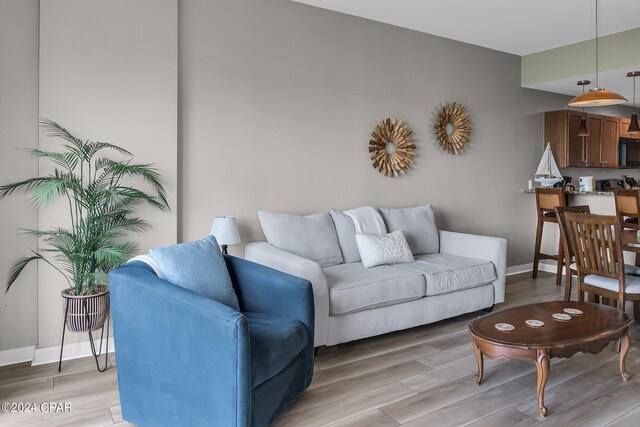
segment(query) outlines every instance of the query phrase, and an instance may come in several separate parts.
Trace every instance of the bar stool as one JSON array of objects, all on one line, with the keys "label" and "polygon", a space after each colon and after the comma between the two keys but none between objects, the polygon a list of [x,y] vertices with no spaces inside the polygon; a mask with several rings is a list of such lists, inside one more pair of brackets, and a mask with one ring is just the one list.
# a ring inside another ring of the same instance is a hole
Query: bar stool
[{"label": "bar stool", "polygon": [[620,229],[640,229],[639,221],[640,215],[640,190],[615,189],[614,193],[616,212]]},{"label": "bar stool", "polygon": [[[617,220],[621,230],[628,229],[639,230],[640,226],[639,222],[640,216],[640,189],[615,189],[614,194]],[[640,265],[640,254],[637,254],[635,264]]]},{"label": "bar stool", "polygon": [[564,190],[559,188],[536,188],[535,192],[537,212],[537,223],[533,265],[532,278],[537,278],[539,263],[540,259],[546,259],[555,260],[557,264],[556,279],[556,285],[560,286],[562,281],[563,255],[563,251],[561,233],[559,233],[558,244],[558,251],[557,255],[548,254],[540,252],[544,225],[546,223],[553,223],[558,224],[558,219],[555,210],[557,206],[563,207],[567,205]]}]

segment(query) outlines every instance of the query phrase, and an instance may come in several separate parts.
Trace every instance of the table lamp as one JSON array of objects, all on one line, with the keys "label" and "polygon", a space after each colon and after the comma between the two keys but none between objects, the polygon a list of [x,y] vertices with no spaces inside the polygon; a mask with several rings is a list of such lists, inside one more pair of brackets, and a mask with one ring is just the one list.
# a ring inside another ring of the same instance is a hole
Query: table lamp
[{"label": "table lamp", "polygon": [[241,241],[235,219],[235,217],[215,217],[212,223],[210,234],[216,238],[218,244],[222,246],[222,254],[228,254],[227,249],[228,245],[239,244]]}]

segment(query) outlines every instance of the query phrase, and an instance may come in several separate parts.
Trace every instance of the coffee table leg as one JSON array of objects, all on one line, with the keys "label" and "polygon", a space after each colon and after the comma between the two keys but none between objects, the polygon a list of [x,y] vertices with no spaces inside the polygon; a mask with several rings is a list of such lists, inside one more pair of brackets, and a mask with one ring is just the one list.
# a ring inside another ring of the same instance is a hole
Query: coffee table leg
[{"label": "coffee table leg", "polygon": [[544,391],[547,381],[549,372],[550,362],[549,356],[547,350],[538,350],[537,357],[535,362],[537,371],[537,397],[539,413],[541,417],[547,416],[548,410],[544,405]]},{"label": "coffee table leg", "polygon": [[474,382],[478,384],[480,384],[482,380],[483,376],[483,355],[481,351],[477,345],[475,338],[473,341],[473,347],[477,362],[478,372],[478,373],[474,378]]},{"label": "coffee table leg", "polygon": [[620,370],[623,380],[626,381],[630,378],[630,374],[626,371],[625,366],[626,358],[629,351],[630,345],[629,329],[627,328],[624,334],[620,339],[621,346],[620,353]]}]

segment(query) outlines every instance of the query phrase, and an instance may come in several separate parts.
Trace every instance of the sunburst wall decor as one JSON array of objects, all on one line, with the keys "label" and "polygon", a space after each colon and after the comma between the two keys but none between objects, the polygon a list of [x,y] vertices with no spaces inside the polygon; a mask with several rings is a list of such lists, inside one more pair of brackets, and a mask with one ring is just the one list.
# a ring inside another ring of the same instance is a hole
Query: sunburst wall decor
[{"label": "sunburst wall decor", "polygon": [[445,152],[457,155],[465,151],[468,147],[471,131],[471,123],[468,112],[464,106],[453,103],[448,103],[442,108],[437,117],[434,126],[435,134],[438,141]]},{"label": "sunburst wall decor", "polygon": [[405,174],[413,163],[412,158],[416,155],[415,151],[416,147],[412,134],[412,130],[401,120],[394,118],[388,118],[379,123],[371,134],[372,138],[369,143],[369,151],[373,167],[385,176],[392,177],[396,177],[400,174]]}]

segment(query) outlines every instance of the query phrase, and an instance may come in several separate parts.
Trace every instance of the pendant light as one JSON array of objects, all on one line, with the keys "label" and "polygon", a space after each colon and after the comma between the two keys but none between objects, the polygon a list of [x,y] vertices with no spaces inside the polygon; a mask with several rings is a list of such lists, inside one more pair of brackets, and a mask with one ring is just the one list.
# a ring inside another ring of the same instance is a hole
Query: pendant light
[{"label": "pendant light", "polygon": [[640,125],[638,121],[638,118],[635,111],[636,105],[635,106],[636,90],[636,77],[640,76],[640,71],[628,72],[627,77],[633,78],[633,103],[632,105],[634,110],[631,116],[631,121],[628,129],[628,133],[635,133],[640,132]]},{"label": "pendant light", "polygon": [[616,93],[599,87],[598,74],[598,0],[595,0],[595,29],[596,33],[595,42],[595,87],[588,92],[580,95],[572,99],[568,104],[569,106],[576,107],[588,107],[614,105],[626,103],[627,99]]},{"label": "pendant light", "polygon": [[[580,137],[586,137],[590,135],[589,131],[587,127],[586,116],[583,108],[582,107],[582,111],[583,115],[581,120],[579,129],[577,135]],[[585,91],[585,86],[591,84],[591,80],[581,80],[577,82],[577,86],[578,85],[582,87],[582,92],[584,95]]]}]

